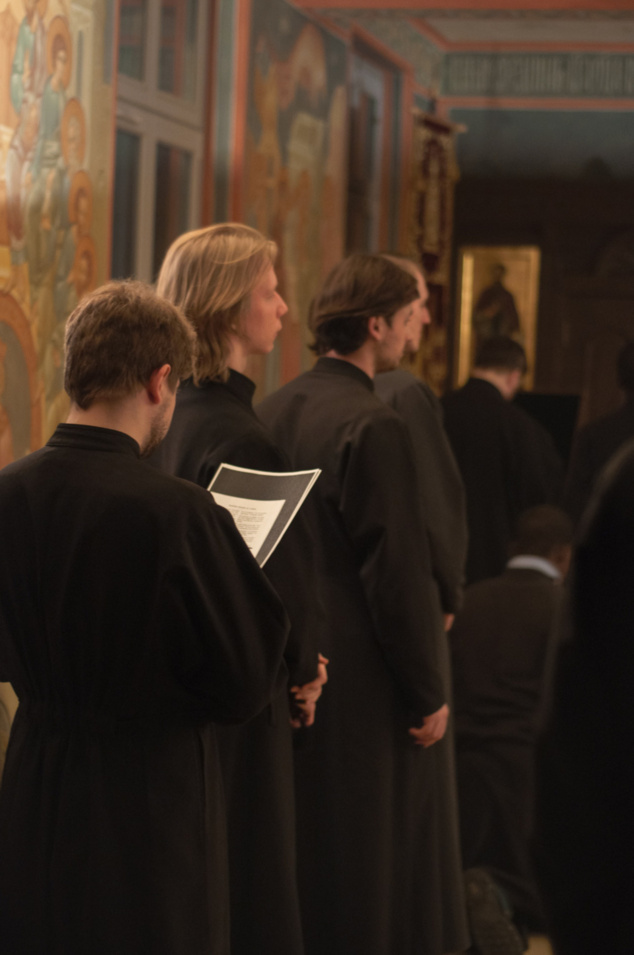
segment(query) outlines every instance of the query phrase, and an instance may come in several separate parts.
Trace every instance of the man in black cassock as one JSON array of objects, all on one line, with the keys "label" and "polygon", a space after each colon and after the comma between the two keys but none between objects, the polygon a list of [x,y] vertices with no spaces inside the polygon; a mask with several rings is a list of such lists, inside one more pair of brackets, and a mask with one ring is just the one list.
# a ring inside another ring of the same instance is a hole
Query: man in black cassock
[{"label": "man in black cassock", "polygon": [[[445,627],[437,632],[437,648],[447,699],[451,696],[451,672],[448,641],[445,630],[449,628],[461,603],[467,545],[466,504],[462,480],[444,429],[440,401],[428,385],[402,367],[376,375],[375,392],[401,416],[406,425],[413,447],[422,515],[428,534],[433,574],[440,593]],[[438,862],[439,876],[436,882],[437,907],[443,914],[445,952],[463,951],[469,945],[460,854],[455,777],[453,729],[450,720],[445,738],[428,751],[429,761],[437,763]],[[414,304],[407,350],[414,355],[420,347],[423,327],[432,320],[427,305],[429,294],[423,274],[413,261],[399,256],[385,256],[415,277],[419,295]]]},{"label": "man in black cassock", "polygon": [[479,347],[471,376],[464,386],[443,396],[444,424],[465,486],[469,540],[466,568],[467,584],[503,573],[519,513],[533,506],[557,503],[561,492],[563,468],[551,437],[540,424],[512,402],[526,371],[526,355],[521,345],[507,336],[487,338]]},{"label": "man in black cassock", "polygon": [[[294,721],[313,721],[315,702],[303,702],[320,691],[325,672],[318,673],[319,635],[323,625],[313,554],[313,540],[299,513],[267,562],[264,571],[284,603],[291,625],[284,656],[289,682],[267,708],[248,722],[216,730],[226,804],[231,908],[231,955],[304,955],[296,873],[295,804],[293,781],[293,733],[288,700],[292,696]],[[249,356],[270,353],[287,307],[279,295],[273,265],[277,250],[274,244],[248,225],[220,223],[179,236],[168,251],[158,279],[158,292],[184,309],[198,336],[199,349],[194,379],[181,384],[170,431],[152,458],[162,469],[207,488],[222,462],[238,467],[273,472],[291,471],[289,464],[252,408],[255,385],[245,374]]]},{"label": "man in black cassock", "polygon": [[179,311],[137,283],[112,283],[82,301],[67,325],[65,385],[72,401],[69,417],[44,448],[0,472],[0,516],[4,540],[0,555],[0,679],[12,682],[20,701],[9,745],[0,799],[0,951],[16,955],[229,955],[225,826],[213,723],[250,719],[279,691],[287,624],[281,604],[236,531],[232,518],[202,489],[156,471],[140,460],[165,434],[173,412],[177,381],[192,372],[193,332]]},{"label": "man in black cassock", "polygon": [[448,713],[435,651],[435,635],[441,623],[437,592],[431,574],[427,540],[420,515],[412,449],[403,420],[372,393],[375,372],[397,366],[405,346],[412,302],[419,296],[412,276],[379,256],[354,255],[333,269],[312,308],[311,325],[319,358],[314,369],[284,387],[260,405],[260,414],[296,468],[321,467],[321,476],[308,501],[320,532],[320,546],[315,556],[322,581],[328,621],[324,651],[331,661],[328,687],[315,725],[307,730],[297,760],[298,868],[307,955],[442,955],[441,918],[434,905],[435,853],[427,850],[435,838],[434,779],[422,750],[444,736]]},{"label": "man in black cassock", "polygon": [[484,868],[506,892],[518,924],[531,931],[544,931],[542,907],[535,884],[531,854],[534,818],[534,770],[535,748],[547,690],[550,686],[564,589],[561,584],[567,573],[571,556],[572,522],[565,513],[548,505],[529,509],[520,516],[512,555],[502,576],[478,582],[466,590],[464,603],[450,634],[454,684],[453,705],[463,858],[465,869]]},{"label": "man in black cassock", "polygon": [[538,874],[548,918],[549,930],[557,955],[594,955],[598,952],[625,955],[631,950],[634,933],[634,909],[631,903],[634,880],[634,774],[631,755],[634,747],[634,639],[634,448],[629,443],[614,456],[601,476],[577,532],[563,642],[560,649],[553,682],[551,712],[540,742],[537,775],[537,852]]}]

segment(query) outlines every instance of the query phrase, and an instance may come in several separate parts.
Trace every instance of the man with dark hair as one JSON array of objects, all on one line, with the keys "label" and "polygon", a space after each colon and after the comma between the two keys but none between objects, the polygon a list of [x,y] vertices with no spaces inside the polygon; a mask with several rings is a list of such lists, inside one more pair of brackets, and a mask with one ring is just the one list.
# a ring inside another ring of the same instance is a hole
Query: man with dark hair
[{"label": "man with dark hair", "polygon": [[502,573],[508,556],[508,549],[516,520],[523,510],[540,504],[555,503],[560,492],[562,466],[551,438],[537,422],[512,402],[527,368],[525,352],[520,344],[505,336],[487,338],[479,347],[471,377],[463,387],[444,396],[442,400],[446,430],[465,484],[469,538],[466,577],[468,584]]},{"label": "man with dark hair", "polygon": [[251,719],[279,691],[287,625],[282,606],[241,539],[229,514],[200,488],[157,471],[141,460],[166,432],[172,416],[178,379],[192,374],[195,334],[180,311],[138,283],[111,283],[85,299],[67,321],[65,385],[71,398],[70,414],[43,448],[0,472],[0,680],[12,683],[20,702],[9,743],[0,800],[0,951],[17,955],[113,955],[229,954],[227,880],[224,811],[213,723]]},{"label": "man with dark hair", "polygon": [[618,384],[624,395],[624,402],[621,408],[612,414],[602,416],[579,430],[574,441],[565,490],[565,506],[575,521],[579,520],[590,498],[599,474],[610,459],[624,443],[634,437],[634,342],[627,342],[619,353],[616,366]]},{"label": "man with dark hair", "polygon": [[425,853],[437,835],[433,808],[434,764],[424,750],[444,736],[448,713],[436,660],[435,639],[441,623],[438,597],[431,573],[426,534],[420,515],[412,448],[402,419],[372,393],[374,374],[397,366],[405,347],[413,302],[419,297],[414,278],[381,256],[353,255],[333,269],[313,304],[310,321],[319,357],[315,367],[264,401],[259,412],[297,469],[320,467],[323,471],[309,501],[321,545],[315,557],[322,580],[328,621],[323,650],[332,661],[328,688],[314,726],[303,731],[305,738],[297,759],[298,866],[307,955],[386,955],[443,952],[436,852]]},{"label": "man with dark hair", "polygon": [[[556,640],[556,626],[564,588],[558,586],[567,573],[571,556],[572,522],[564,512],[549,506],[539,506],[524,512],[519,519],[512,557],[502,575],[467,587],[463,607],[450,634],[454,680],[454,716],[463,862],[466,869],[483,869],[503,888],[512,904],[517,922],[532,930],[544,929],[541,906],[533,878],[530,850],[533,822],[535,744],[550,679]],[[478,900],[486,883],[477,873],[467,873],[467,896],[474,938],[482,944],[490,927],[482,923]]]},{"label": "man with dark hair", "polygon": [[[448,699],[451,693],[451,678],[448,640],[446,634],[462,601],[467,541],[466,508],[463,482],[444,429],[441,403],[431,388],[403,367],[376,375],[375,386],[377,395],[398,413],[405,423],[412,443],[417,473],[417,486],[422,514],[428,535],[433,576],[438,587],[444,618],[444,628],[437,633],[437,652]],[[450,722],[446,736],[428,753],[437,763],[437,789],[439,878],[444,927],[444,952],[458,952],[468,948],[469,938],[466,920],[459,839],[455,779],[453,730]],[[384,256],[416,278],[419,297],[413,304],[413,313],[409,328],[407,352],[414,355],[420,347],[424,327],[432,320],[427,306],[429,293],[421,269],[410,259],[393,255]]]},{"label": "man with dark hair", "polygon": [[[420,494],[429,536],[434,575],[440,591],[443,610],[448,617],[453,617],[461,604],[467,546],[466,504],[463,482],[444,428],[442,405],[430,386],[402,367],[377,375],[374,385],[378,396],[398,412],[406,423],[416,458]],[[420,348],[424,326],[431,322],[428,306],[429,292],[421,269],[411,259],[393,255],[384,255],[415,278],[420,297],[414,303],[406,352],[414,356]]]}]

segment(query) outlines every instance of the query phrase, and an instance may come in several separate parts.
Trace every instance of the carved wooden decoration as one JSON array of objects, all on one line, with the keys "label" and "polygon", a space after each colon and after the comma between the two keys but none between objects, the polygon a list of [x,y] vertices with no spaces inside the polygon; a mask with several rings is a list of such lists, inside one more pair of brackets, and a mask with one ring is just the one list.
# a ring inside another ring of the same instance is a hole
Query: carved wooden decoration
[{"label": "carved wooden decoration", "polygon": [[429,287],[432,324],[426,328],[420,351],[412,363],[412,370],[419,374],[440,394],[446,389],[449,372],[449,323],[448,304],[451,262],[454,192],[459,173],[455,155],[455,136],[462,128],[435,116],[416,111],[414,117],[413,176],[407,235],[407,254],[421,263]]}]

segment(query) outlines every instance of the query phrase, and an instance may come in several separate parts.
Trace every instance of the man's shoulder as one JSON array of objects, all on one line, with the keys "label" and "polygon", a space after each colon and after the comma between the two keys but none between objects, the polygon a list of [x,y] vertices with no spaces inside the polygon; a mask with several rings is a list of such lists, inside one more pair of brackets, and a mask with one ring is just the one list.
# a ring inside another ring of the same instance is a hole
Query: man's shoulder
[{"label": "man's shoulder", "polygon": [[405,369],[399,368],[392,371],[378,374],[375,378],[375,390],[379,397],[385,400],[392,396],[397,396],[401,394],[406,394],[431,404],[439,400],[429,385]]},{"label": "man's shoulder", "polygon": [[0,470],[0,494],[5,494],[22,484],[29,474],[35,471],[38,467],[43,458],[47,453],[48,449],[44,447],[23,457],[7,465]]},{"label": "man's shoulder", "polygon": [[627,405],[614,412],[602,416],[588,423],[579,429],[575,439],[578,445],[593,447],[614,446],[614,450],[630,437],[634,438],[634,408]]},{"label": "man's shoulder", "polygon": [[479,581],[466,588],[461,612],[467,620],[473,615],[478,616],[491,614],[493,618],[510,613],[516,618],[521,617],[526,613],[536,616],[546,610],[551,612],[561,600],[564,590],[545,575],[538,572],[507,571],[496,577]]},{"label": "man's shoulder", "polygon": [[342,407],[339,419],[333,421],[334,431],[345,438],[346,442],[374,467],[384,462],[394,466],[412,453],[412,443],[406,420],[400,412],[379,399],[370,392],[368,397],[374,400],[353,409]]},{"label": "man's shoulder", "polygon": [[[135,467],[133,462],[122,472],[117,475],[116,483],[104,492],[110,496],[114,510],[121,514],[134,512],[144,516],[154,526],[161,529],[170,537],[181,538],[183,534],[200,533],[204,535],[211,528],[216,528],[228,515],[224,508],[218,506],[210,492],[189,480],[166,473],[144,461],[137,461]],[[93,493],[92,485],[86,483],[86,494]]]},{"label": "man's shoulder", "polygon": [[88,465],[84,450],[62,449],[46,445],[38,450],[7,466],[0,471],[0,493],[10,492],[20,485],[34,492],[54,493],[55,483],[68,483],[68,467],[73,469],[74,487],[85,487],[87,493],[100,488],[114,496],[137,496],[141,506],[145,500],[148,504],[157,498],[179,500],[186,506],[188,502],[204,500],[209,497],[208,493],[190,482],[165,473],[144,460],[132,455],[115,455],[111,465],[107,456],[99,468],[94,467],[94,459]]},{"label": "man's shoulder", "polygon": [[375,390],[379,393],[397,391],[414,387],[422,383],[412,373],[402,368],[397,368],[389,371],[379,373],[374,377]]},{"label": "man's shoulder", "polygon": [[479,379],[471,378],[460,387],[449,391],[444,394],[441,400],[443,405],[447,406],[456,405],[467,405],[471,406],[475,403],[490,403],[494,402],[499,405],[501,396],[495,387]]},{"label": "man's shoulder", "polygon": [[282,406],[295,396],[300,394],[309,390],[310,372],[304,372],[265,397],[256,405],[256,413],[260,416],[261,412],[263,417],[272,409]]},{"label": "man's shoulder", "polygon": [[303,373],[264,399],[257,407],[257,412],[265,423],[275,414],[300,406],[304,407],[328,409],[328,413],[332,413],[333,408],[342,415],[363,413],[368,410],[379,410],[387,408],[384,402],[378,397],[374,388],[368,385],[369,379],[358,372],[351,373],[347,366],[342,373],[333,373],[329,368],[325,371],[318,366]]},{"label": "man's shoulder", "polygon": [[181,506],[184,511],[190,507],[197,507],[204,506],[212,502],[212,497],[207,490],[186,479],[165,472],[144,461],[139,461],[136,476],[135,488],[141,496],[145,496],[147,500],[159,499],[170,500],[170,506]]},{"label": "man's shoulder", "polygon": [[461,387],[445,394],[440,400],[445,422],[454,430],[468,430],[485,422],[487,430],[503,428],[507,427],[509,404],[494,385],[480,379],[471,379]]},{"label": "man's shoulder", "polygon": [[382,443],[393,443],[399,440],[408,440],[405,422],[399,413],[369,388],[351,378],[332,375],[325,386],[324,379],[307,372],[265,400],[257,409],[264,422],[275,429],[286,421],[292,421],[307,434],[313,426],[323,434],[324,428],[339,445],[342,441],[358,446],[371,444],[377,446]]}]

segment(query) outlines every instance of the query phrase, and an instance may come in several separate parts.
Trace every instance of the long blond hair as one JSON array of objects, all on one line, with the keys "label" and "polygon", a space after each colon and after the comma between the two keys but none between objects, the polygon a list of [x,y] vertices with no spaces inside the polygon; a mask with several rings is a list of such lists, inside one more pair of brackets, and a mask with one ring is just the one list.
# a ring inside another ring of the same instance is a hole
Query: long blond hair
[{"label": "long blond hair", "polygon": [[194,376],[196,383],[207,378],[227,378],[227,364],[232,336],[241,333],[241,321],[251,293],[261,278],[274,263],[277,256],[277,245],[253,228],[239,223],[223,223],[188,232],[177,238],[168,249],[159,274],[157,286],[158,293],[182,309],[196,329],[199,343],[199,354]]}]

